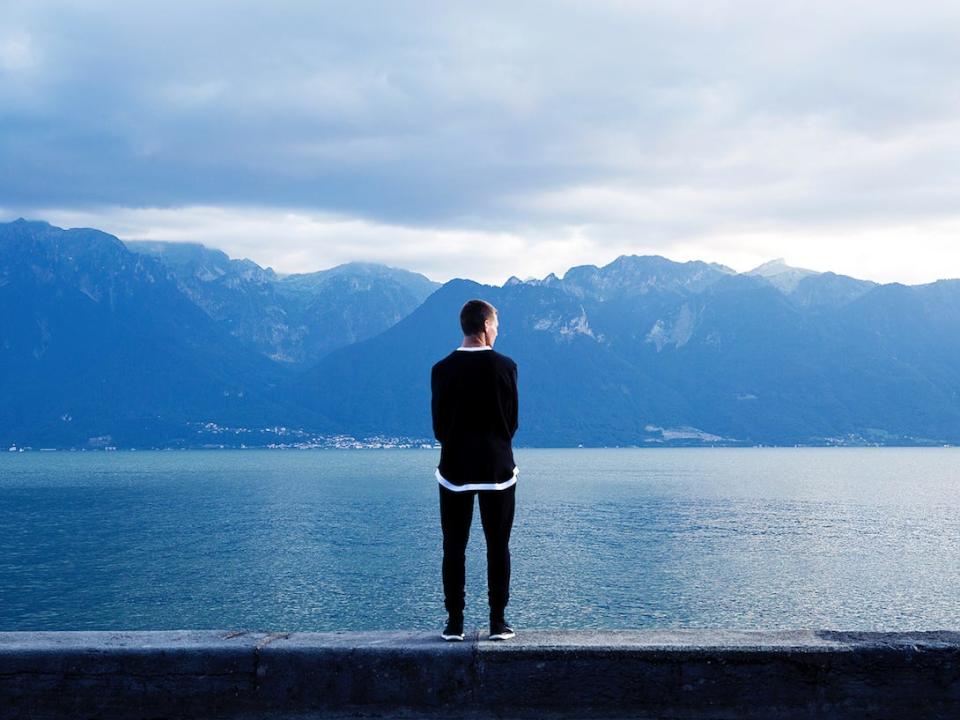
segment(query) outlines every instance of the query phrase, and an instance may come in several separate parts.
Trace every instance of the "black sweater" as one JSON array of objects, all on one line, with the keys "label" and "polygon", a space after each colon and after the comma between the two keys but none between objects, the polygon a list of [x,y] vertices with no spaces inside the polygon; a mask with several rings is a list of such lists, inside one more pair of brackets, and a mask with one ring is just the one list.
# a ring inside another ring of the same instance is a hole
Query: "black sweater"
[{"label": "black sweater", "polygon": [[439,474],[452,485],[502,483],[514,475],[515,465],[512,450],[512,439],[518,427],[517,365],[511,358],[490,349],[475,351],[455,350],[434,365],[431,374],[433,427],[435,436],[442,445]]}]

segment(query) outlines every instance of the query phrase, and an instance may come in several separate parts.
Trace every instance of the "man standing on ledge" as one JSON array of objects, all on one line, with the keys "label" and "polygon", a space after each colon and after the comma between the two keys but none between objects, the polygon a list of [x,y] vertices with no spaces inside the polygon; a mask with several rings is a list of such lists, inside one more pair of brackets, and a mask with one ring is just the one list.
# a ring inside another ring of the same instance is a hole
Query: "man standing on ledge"
[{"label": "man standing on ledge", "polygon": [[448,621],[442,634],[443,640],[464,640],[465,576],[465,553],[473,514],[474,494],[479,498],[480,515],[487,547],[487,574],[491,640],[504,640],[516,635],[505,619],[505,609],[509,599],[510,569],[509,540],[514,518],[517,467],[513,460],[512,439],[518,427],[517,365],[512,359],[493,350],[498,331],[497,309],[483,300],[469,300],[459,312],[464,344],[433,366],[431,375],[433,428],[435,436],[442,446],[440,461],[436,474],[439,485],[443,551],[442,578]]}]

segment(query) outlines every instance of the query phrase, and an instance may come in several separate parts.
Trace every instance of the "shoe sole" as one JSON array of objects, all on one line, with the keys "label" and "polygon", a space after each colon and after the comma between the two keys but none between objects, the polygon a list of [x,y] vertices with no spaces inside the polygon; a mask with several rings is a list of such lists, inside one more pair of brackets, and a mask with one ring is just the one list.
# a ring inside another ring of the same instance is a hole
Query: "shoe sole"
[{"label": "shoe sole", "polygon": [[508,632],[510,633],[505,633],[491,634],[489,637],[490,640],[496,641],[509,639],[515,637],[515,632]]},{"label": "shoe sole", "polygon": [[453,635],[441,634],[442,639],[449,642],[452,641],[464,641],[464,635]]}]

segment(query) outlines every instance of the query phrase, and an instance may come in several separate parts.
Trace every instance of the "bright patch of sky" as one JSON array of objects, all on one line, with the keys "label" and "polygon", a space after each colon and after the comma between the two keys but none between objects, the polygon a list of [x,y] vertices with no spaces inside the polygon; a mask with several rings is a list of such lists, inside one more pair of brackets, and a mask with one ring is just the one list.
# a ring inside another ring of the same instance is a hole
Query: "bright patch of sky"
[{"label": "bright patch of sky", "polygon": [[382,261],[444,280],[457,276],[500,283],[511,275],[540,277],[579,264],[603,264],[622,254],[661,254],[676,260],[702,259],[745,270],[777,256],[794,265],[878,280],[915,283],[960,276],[960,79],[960,4],[938,2],[613,2],[253,2],[218,0],[131,3],[119,0],[6,1],[0,31],[0,221],[26,216],[65,226],[94,226],[128,239],[195,240],[285,272],[304,272],[352,260]]}]

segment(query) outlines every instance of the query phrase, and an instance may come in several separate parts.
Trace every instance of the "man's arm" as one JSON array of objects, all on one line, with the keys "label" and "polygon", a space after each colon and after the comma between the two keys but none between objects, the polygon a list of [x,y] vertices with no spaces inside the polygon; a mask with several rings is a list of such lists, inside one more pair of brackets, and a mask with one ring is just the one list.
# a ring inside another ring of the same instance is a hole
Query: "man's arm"
[{"label": "man's arm", "polygon": [[511,404],[510,402],[508,419],[510,426],[510,435],[512,439],[518,427],[518,394],[517,367],[515,362],[511,369],[510,374]]},{"label": "man's arm", "polygon": [[431,389],[432,397],[431,401],[433,430],[435,438],[442,444],[444,442],[443,435],[447,427],[447,420],[444,415],[441,404],[442,389],[436,364],[432,369],[431,374]]}]

